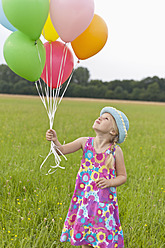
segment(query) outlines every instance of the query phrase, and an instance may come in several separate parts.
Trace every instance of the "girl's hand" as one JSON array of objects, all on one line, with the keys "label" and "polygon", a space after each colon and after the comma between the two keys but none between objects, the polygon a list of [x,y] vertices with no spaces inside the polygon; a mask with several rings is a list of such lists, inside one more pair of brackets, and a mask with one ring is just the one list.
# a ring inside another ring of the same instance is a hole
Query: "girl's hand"
[{"label": "girl's hand", "polygon": [[57,135],[55,130],[51,129],[50,129],[48,131],[47,129],[46,135],[46,139],[49,141],[53,141],[54,143],[57,139]]},{"label": "girl's hand", "polygon": [[103,177],[101,178],[99,178],[96,182],[97,187],[103,189],[110,187],[111,187],[111,179],[107,179]]}]

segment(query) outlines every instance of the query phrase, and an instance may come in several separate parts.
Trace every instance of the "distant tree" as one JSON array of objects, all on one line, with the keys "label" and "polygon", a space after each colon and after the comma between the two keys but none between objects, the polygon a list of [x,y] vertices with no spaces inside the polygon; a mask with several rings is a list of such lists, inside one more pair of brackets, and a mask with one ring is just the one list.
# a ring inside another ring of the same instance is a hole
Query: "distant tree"
[{"label": "distant tree", "polygon": [[159,96],[160,90],[158,82],[155,82],[149,85],[148,86],[147,90],[148,100],[152,101],[156,100],[157,102],[159,100]]},{"label": "distant tree", "polygon": [[114,95],[116,99],[121,99],[122,97],[123,92],[123,88],[121,86],[117,86],[114,91]]},{"label": "distant tree", "polygon": [[[102,88],[100,88],[90,84],[87,88],[86,86],[86,97],[93,98],[100,98],[101,94],[102,94]],[[105,94],[105,90],[103,93],[104,94]]]},{"label": "distant tree", "polygon": [[83,67],[79,67],[76,69],[75,70],[73,74],[73,76],[71,82],[72,83],[76,83],[81,85],[85,85],[89,82],[90,74],[88,69]]},{"label": "distant tree", "polygon": [[98,87],[101,87],[103,85],[103,81],[101,80],[90,80],[89,84],[90,82],[90,85]]},{"label": "distant tree", "polygon": [[140,89],[136,87],[135,87],[130,95],[130,98],[136,100],[140,100],[140,97],[141,89]]},{"label": "distant tree", "polygon": [[13,92],[13,84],[5,81],[4,80],[0,80],[0,93],[9,93],[9,94]]},{"label": "distant tree", "polygon": [[107,90],[105,94],[105,98],[110,99],[114,99],[114,94],[112,90]]},{"label": "distant tree", "polygon": [[83,85],[74,84],[74,86],[72,90],[72,96],[75,97],[86,97],[84,96],[86,91],[86,87],[82,86]]}]

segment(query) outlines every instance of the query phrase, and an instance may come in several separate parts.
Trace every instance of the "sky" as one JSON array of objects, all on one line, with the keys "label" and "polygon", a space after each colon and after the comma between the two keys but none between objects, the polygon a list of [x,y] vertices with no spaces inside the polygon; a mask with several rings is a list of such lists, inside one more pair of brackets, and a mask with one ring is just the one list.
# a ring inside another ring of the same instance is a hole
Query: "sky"
[{"label": "sky", "polygon": [[[89,70],[91,79],[99,79],[103,81],[110,81],[118,79],[121,80],[127,79],[140,80],[147,77],[157,76],[165,79],[165,13],[164,15],[165,7],[165,0],[95,0],[95,14],[97,14],[104,19],[108,27],[108,38],[107,42],[102,50],[94,56],[86,60],[80,62],[80,66],[86,67]],[[5,63],[3,55],[3,46],[6,39],[12,33],[0,25],[0,64]]]}]

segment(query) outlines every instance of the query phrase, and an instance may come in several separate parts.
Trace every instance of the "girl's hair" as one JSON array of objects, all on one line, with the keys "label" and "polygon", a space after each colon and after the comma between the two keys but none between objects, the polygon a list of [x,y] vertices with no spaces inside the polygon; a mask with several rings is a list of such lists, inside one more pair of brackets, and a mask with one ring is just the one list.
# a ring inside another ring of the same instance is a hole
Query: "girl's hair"
[{"label": "girl's hair", "polygon": [[113,154],[115,147],[116,143],[117,144],[119,137],[119,132],[115,121],[114,119],[113,125],[114,131],[115,129],[115,134],[110,142],[112,143],[110,150],[110,153],[106,160],[106,164],[105,165],[107,169],[111,169],[109,168],[113,169],[114,167],[114,159]]}]

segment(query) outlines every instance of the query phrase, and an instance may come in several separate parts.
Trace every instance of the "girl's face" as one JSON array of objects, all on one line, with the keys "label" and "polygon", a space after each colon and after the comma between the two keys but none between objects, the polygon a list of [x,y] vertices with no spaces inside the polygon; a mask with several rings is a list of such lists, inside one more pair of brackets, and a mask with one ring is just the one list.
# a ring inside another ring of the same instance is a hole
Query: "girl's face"
[{"label": "girl's face", "polygon": [[107,113],[104,113],[104,114],[96,119],[93,125],[93,128],[95,131],[99,131],[105,133],[109,133],[113,135],[116,135],[116,131],[114,130],[117,130],[116,123],[114,119],[111,114]]}]

